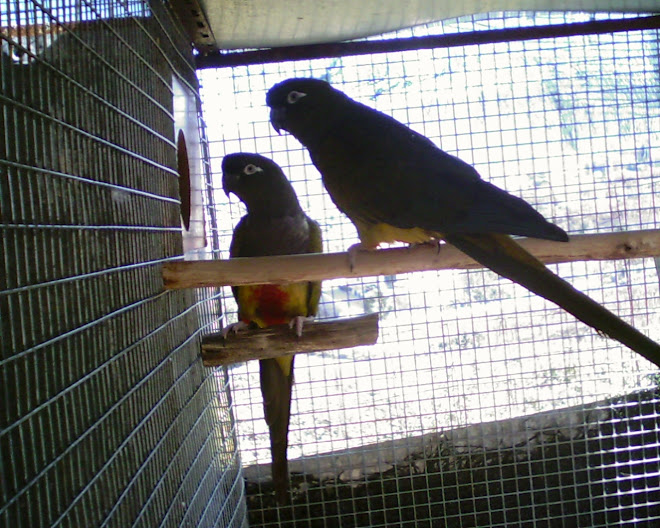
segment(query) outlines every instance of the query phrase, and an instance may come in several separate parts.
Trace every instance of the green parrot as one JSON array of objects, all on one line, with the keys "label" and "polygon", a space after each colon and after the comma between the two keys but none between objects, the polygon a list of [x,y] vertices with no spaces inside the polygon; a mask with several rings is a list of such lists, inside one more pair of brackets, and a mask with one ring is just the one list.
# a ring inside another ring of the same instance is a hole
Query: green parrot
[{"label": "green parrot", "polygon": [[440,149],[427,138],[381,112],[355,101],[322,79],[294,78],[278,83],[267,94],[271,125],[279,132],[285,129],[307,148],[333,201],[356,225],[362,249],[372,249],[383,243],[399,241],[413,244],[443,240],[450,243],[483,265],[555,303],[588,325],[619,341],[660,367],[660,345],[655,342],[553,273],[509,236],[516,235],[559,241],[568,241],[566,231],[548,221],[525,201],[485,181],[472,166]]},{"label": "green parrot", "polygon": [[[320,226],[303,212],[293,188],[278,165],[271,160],[257,154],[236,153],[225,156],[222,163],[223,189],[227,195],[234,193],[247,206],[247,211],[234,230],[230,248],[230,258],[314,253],[323,252]],[[239,322],[224,328],[224,335],[251,326],[262,328],[272,325],[289,323],[300,337],[304,322],[316,315],[321,293],[321,282],[299,282],[290,284],[241,286],[231,287],[237,303]],[[287,504],[289,481],[287,454],[294,356],[260,360],[260,379],[265,419],[269,427],[272,461],[272,474],[276,498],[279,504]]]}]

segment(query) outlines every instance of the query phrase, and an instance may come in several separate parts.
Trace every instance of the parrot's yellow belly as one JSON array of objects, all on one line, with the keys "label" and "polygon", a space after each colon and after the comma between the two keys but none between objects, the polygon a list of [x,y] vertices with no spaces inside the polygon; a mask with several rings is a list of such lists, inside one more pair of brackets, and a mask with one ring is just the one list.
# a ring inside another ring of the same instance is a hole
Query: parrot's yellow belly
[{"label": "parrot's yellow belly", "polygon": [[[255,323],[261,328],[279,324],[288,324],[295,316],[308,316],[308,305],[309,283],[293,283],[285,285],[256,285],[239,287],[237,300],[240,307],[239,318],[246,323]],[[285,356],[283,357],[275,358],[286,376],[290,376],[293,356]]]},{"label": "parrot's yellow belly", "polygon": [[240,308],[240,319],[247,323],[253,322],[262,328],[274,325],[287,323],[296,316],[308,316],[307,309],[309,287],[307,283],[293,283],[285,285],[263,285],[241,286],[238,291],[238,304]]}]

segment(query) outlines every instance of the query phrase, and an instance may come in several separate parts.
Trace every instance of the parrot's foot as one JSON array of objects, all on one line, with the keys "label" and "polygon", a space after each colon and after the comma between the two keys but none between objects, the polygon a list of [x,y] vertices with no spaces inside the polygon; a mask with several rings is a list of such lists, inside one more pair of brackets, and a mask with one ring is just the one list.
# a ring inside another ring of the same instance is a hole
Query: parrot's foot
[{"label": "parrot's foot", "polygon": [[293,329],[295,325],[295,331],[297,336],[300,337],[302,336],[302,332],[303,326],[305,322],[310,322],[314,320],[313,316],[304,317],[306,316],[297,316],[289,321],[289,328]]},{"label": "parrot's foot", "polygon": [[249,326],[248,324],[242,321],[237,322],[227,326],[222,329],[222,335],[225,340],[230,333],[236,334],[237,333],[248,328]]}]

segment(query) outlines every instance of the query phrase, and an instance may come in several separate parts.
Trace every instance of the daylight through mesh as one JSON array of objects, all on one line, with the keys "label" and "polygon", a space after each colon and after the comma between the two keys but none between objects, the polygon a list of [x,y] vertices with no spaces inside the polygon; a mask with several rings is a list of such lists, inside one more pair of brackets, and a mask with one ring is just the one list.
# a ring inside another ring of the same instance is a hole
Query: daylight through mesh
[{"label": "daylight through mesh", "polygon": [[[658,435],[658,377],[656,368],[613,340],[604,339],[560,309],[489,271],[443,271],[324,281],[320,318],[344,317],[371,312],[381,313],[380,336],[377,346],[297,356],[289,443],[294,509],[275,509],[270,488],[257,485],[270,479],[268,434],[262,410],[257,361],[230,369],[242,460],[246,470],[251,527],[292,521],[298,526],[388,526],[399,522],[413,526],[507,526],[520,522],[536,526],[616,526],[639,519],[660,521],[660,439]],[[275,83],[292,76],[320,76],[359,101],[394,116],[477,168],[484,178],[527,200],[548,218],[573,234],[658,228],[660,185],[660,79],[657,30],[424,50],[200,71],[204,114],[208,123],[218,229],[218,257],[227,257],[232,230],[244,212],[237,201],[228,202],[221,188],[221,157],[234,151],[258,152],[277,161],[293,183],[305,211],[322,225],[325,251],[342,251],[358,240],[352,224],[333,206],[307,153],[291,135],[278,136],[269,125],[264,93]],[[567,263],[550,268],[656,340],[660,339],[660,301],[658,273],[653,259]],[[403,36],[588,20],[592,15],[522,14],[477,16],[398,33]],[[234,322],[236,305],[226,288],[224,313]]]}]

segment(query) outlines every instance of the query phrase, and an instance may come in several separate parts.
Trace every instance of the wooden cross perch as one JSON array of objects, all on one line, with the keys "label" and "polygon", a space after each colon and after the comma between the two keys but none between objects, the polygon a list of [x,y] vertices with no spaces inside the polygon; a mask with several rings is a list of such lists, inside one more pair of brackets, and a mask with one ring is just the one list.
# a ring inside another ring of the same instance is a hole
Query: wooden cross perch
[{"label": "wooden cross perch", "polygon": [[[163,264],[163,276],[165,289],[177,289],[215,286],[280,283],[348,277],[383,275],[426,270],[458,268],[462,269],[483,267],[449,244],[443,244],[439,250],[429,245],[358,253],[352,270],[346,253],[316,254],[201,261],[177,261]],[[375,343],[378,335],[378,316],[374,314],[353,319],[317,322],[305,324],[303,337],[298,338],[286,325],[257,330],[248,330],[225,339],[217,333],[203,338],[202,355],[205,366],[216,366],[257,359],[307,352],[353,347]],[[647,230],[616,233],[571,236],[570,242],[565,243],[534,239],[520,239],[520,244],[545,263],[598,260],[612,260],[660,256],[660,230]]]},{"label": "wooden cross perch", "polygon": [[208,335],[202,338],[202,354],[203,364],[208,367],[223,366],[255,359],[263,359],[295,354],[354,347],[375,344],[378,337],[378,314],[374,313],[349,319],[321,321],[305,323],[301,337],[297,337],[294,331],[286,325],[278,325],[262,329],[248,329],[235,334],[229,334],[225,340],[220,332]]}]

